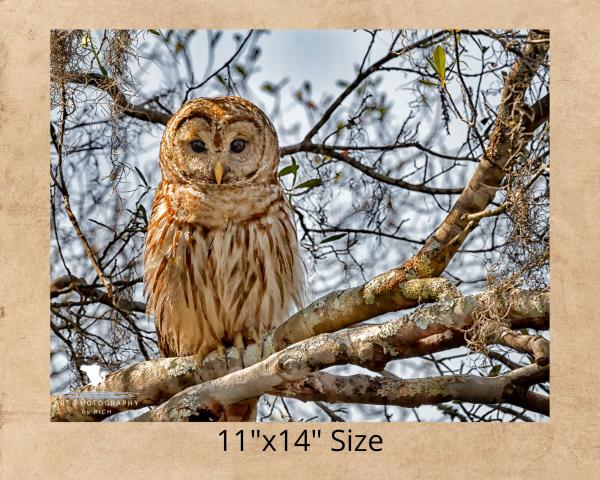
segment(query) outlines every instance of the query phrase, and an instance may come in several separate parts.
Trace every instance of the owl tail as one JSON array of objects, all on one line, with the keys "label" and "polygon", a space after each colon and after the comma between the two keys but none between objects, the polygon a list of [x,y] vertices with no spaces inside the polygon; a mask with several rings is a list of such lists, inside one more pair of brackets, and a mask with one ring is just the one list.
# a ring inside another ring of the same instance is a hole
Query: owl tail
[{"label": "owl tail", "polygon": [[257,412],[258,398],[253,398],[236,403],[227,407],[221,416],[217,421],[230,422],[255,422]]}]

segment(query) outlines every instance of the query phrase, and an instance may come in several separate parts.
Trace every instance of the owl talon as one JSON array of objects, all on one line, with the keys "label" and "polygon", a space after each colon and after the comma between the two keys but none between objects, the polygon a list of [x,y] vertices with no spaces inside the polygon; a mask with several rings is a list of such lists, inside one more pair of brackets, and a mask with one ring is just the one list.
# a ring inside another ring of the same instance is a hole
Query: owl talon
[{"label": "owl talon", "polygon": [[235,336],[234,341],[234,345],[238,352],[242,368],[244,368],[245,367],[244,362],[244,356],[245,348],[244,339],[241,333],[237,333]]},{"label": "owl talon", "polygon": [[223,344],[219,344],[217,347],[217,351],[218,355],[224,359],[225,367],[228,372],[229,370],[229,365],[226,348]]},{"label": "owl talon", "polygon": [[250,332],[250,338],[253,342],[257,344],[261,343],[261,338],[258,332],[255,328],[252,328]]},{"label": "owl talon", "polygon": [[264,345],[263,345],[261,337],[258,332],[255,328],[252,328],[250,332],[250,337],[252,341],[256,346],[257,350],[260,354],[260,357],[262,360],[263,356],[263,351]]}]

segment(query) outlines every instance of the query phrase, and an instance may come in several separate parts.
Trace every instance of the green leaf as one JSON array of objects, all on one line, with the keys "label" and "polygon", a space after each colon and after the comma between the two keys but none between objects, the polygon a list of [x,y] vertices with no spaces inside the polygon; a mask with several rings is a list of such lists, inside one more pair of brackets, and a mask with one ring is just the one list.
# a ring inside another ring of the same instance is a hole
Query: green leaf
[{"label": "green leaf", "polygon": [[423,79],[419,79],[418,82],[418,83],[422,84],[426,86],[432,87],[436,87],[438,85],[434,82],[432,82],[428,80]]},{"label": "green leaf", "polygon": [[276,89],[275,85],[270,82],[266,82],[261,85],[261,90],[268,93],[272,93],[276,91]]},{"label": "green leaf", "polygon": [[249,56],[249,57],[251,61],[254,61],[260,56],[261,52],[261,48],[259,47],[255,47],[251,52]]},{"label": "green leaf", "polygon": [[445,82],[446,60],[446,56],[444,48],[442,46],[438,45],[435,49],[433,54],[433,58],[435,69],[440,79],[441,85],[443,89],[445,86]]},{"label": "green leaf", "polygon": [[497,376],[500,372],[501,368],[501,365],[494,365],[488,374],[488,377],[493,377]]},{"label": "green leaf", "polygon": [[90,34],[88,30],[84,35],[81,41],[81,45],[83,48],[87,48],[90,42]]},{"label": "green leaf", "polygon": [[145,208],[144,206],[140,204],[138,207],[138,212],[146,224],[148,223],[147,213]]},{"label": "green leaf", "polygon": [[341,88],[346,88],[349,86],[349,82],[341,79],[336,81],[336,86],[340,87]]},{"label": "green leaf", "polygon": [[150,186],[149,185],[145,177],[141,171],[138,167],[134,167],[136,171],[140,177],[146,187]]},{"label": "green leaf", "polygon": [[311,189],[309,188],[313,188],[322,184],[322,180],[319,178],[314,178],[309,180],[308,180],[295,187],[295,189],[306,188]]},{"label": "green leaf", "polygon": [[281,169],[278,174],[279,177],[283,177],[287,175],[294,174],[294,176],[297,172],[299,167],[297,164],[291,164]]},{"label": "green leaf", "polygon": [[[102,64],[99,57],[98,53],[94,45],[88,30],[86,33],[87,40],[86,45],[90,44],[89,45],[89,46],[92,51],[94,58],[98,65],[101,72],[101,73],[105,79],[108,79],[108,74],[105,68]],[[92,63],[93,65],[93,60]]]},{"label": "green leaf", "polygon": [[149,29],[148,31],[153,34],[159,36],[161,36],[161,34],[158,30],[154,29]]},{"label": "green leaf", "polygon": [[320,242],[322,244],[332,242],[336,240],[340,239],[347,235],[346,233],[341,233],[343,234],[338,234],[328,237],[324,239]]}]

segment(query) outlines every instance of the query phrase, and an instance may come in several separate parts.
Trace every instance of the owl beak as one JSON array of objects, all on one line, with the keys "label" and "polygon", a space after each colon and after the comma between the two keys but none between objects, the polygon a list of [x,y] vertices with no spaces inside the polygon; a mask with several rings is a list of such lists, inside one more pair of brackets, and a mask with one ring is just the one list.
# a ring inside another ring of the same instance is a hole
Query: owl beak
[{"label": "owl beak", "polygon": [[218,186],[222,185],[221,184],[222,179],[224,171],[223,164],[219,161],[217,161],[214,168],[215,179]]}]

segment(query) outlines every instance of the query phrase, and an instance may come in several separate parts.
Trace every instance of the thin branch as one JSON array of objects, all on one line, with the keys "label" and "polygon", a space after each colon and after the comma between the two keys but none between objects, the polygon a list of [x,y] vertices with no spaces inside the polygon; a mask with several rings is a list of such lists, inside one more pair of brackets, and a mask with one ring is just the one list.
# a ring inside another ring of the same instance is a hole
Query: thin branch
[{"label": "thin branch", "polygon": [[338,415],[324,403],[320,401],[315,401],[316,405],[320,408],[327,414],[331,421],[336,422],[344,422],[345,420],[341,417]]},{"label": "thin branch", "polygon": [[309,143],[316,134],[326,123],[335,111],[348,96],[368,77],[372,74],[378,71],[378,69],[386,63],[407,53],[417,48],[421,48],[429,45],[433,42],[448,36],[448,31],[441,30],[410,45],[399,50],[390,52],[365,70],[359,72],[355,78],[340,94],[330,105],[317,122],[313,126],[306,135],[303,142]]},{"label": "thin branch", "polygon": [[374,168],[364,164],[349,155],[339,152],[330,147],[308,143],[304,143],[299,145],[297,151],[301,151],[326,155],[348,164],[372,178],[381,182],[408,190],[418,192],[432,194],[460,194],[464,189],[460,187],[456,188],[441,188],[429,187],[424,184],[412,184],[399,179],[393,178],[379,172]]},{"label": "thin branch", "polygon": [[232,56],[219,68],[197,85],[189,87],[186,92],[183,102],[187,101],[190,93],[195,90],[200,88],[206,84],[220,72],[224,69],[228,68],[231,62],[237,57],[253,34],[253,30],[250,30],[244,39],[240,44]]},{"label": "thin branch", "polygon": [[172,115],[130,103],[119,88],[115,81],[104,77],[100,74],[95,73],[69,72],[66,77],[67,82],[75,83],[96,88],[104,91],[111,96],[116,106],[120,107],[123,113],[127,116],[152,123],[166,125]]},{"label": "thin branch", "polygon": [[113,288],[111,282],[105,275],[88,241],[80,227],[79,223],[71,207],[69,193],[64,176],[63,170],[64,154],[64,130],[67,117],[67,110],[64,85],[62,89],[61,119],[59,123],[58,147],[57,154],[58,159],[57,166],[60,182],[56,185],[62,196],[64,209],[71,224],[82,244],[85,252],[92,266],[98,277],[105,287],[107,292],[108,299],[112,302],[113,292]]},{"label": "thin branch", "polygon": [[[321,148],[340,151],[377,151],[381,152],[407,148],[415,148],[436,157],[456,161],[464,161],[477,162],[478,158],[472,157],[450,155],[435,151],[417,142],[398,142],[388,145],[364,145],[360,146],[346,145],[336,145],[314,144],[314,146]],[[280,148],[280,155],[284,156],[304,151],[302,143],[296,144]]]},{"label": "thin branch", "polygon": [[[84,301],[79,302],[71,301],[51,303],[51,307],[60,308],[92,303],[101,303],[115,308],[120,311],[128,313],[133,312],[146,313],[146,303],[130,300],[118,294],[117,290],[113,292],[112,300],[105,291],[104,292],[92,285],[87,284],[85,279],[67,275],[56,278],[51,282],[50,289],[50,297],[54,298],[65,293],[76,291],[79,293],[85,293],[87,297]],[[115,287],[116,283],[111,285]]]}]

